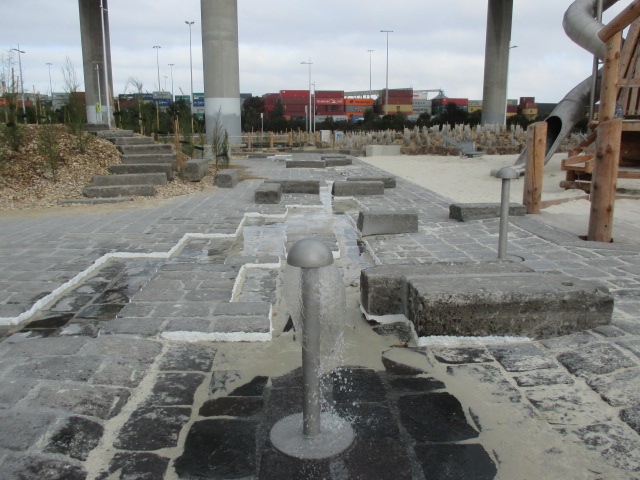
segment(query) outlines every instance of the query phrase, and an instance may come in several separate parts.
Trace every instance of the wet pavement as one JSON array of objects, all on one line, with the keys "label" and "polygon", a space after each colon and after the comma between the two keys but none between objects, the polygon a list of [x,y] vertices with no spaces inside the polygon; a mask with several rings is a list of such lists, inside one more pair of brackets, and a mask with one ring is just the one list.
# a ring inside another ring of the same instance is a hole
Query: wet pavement
[{"label": "wet pavement", "polygon": [[[405,323],[369,324],[360,314],[358,300],[360,270],[371,265],[496,260],[498,219],[461,223],[448,218],[449,199],[401,179],[383,194],[331,202],[329,182],[352,176],[385,176],[384,172],[354,159],[353,165],[322,169],[286,168],[282,159],[239,160],[256,178],[242,181],[234,189],[212,189],[197,195],[176,198],[151,207],[0,220],[0,355],[0,470],[3,479],[172,479],[187,478],[414,479],[501,478],[640,479],[640,242],[604,244],[588,243],[533,216],[515,218],[509,232],[509,254],[538,272],[558,272],[598,282],[610,289],[616,299],[612,324],[558,338],[499,345],[418,345]],[[271,426],[284,416],[301,411],[300,346],[289,324],[282,283],[286,249],[303,237],[317,236],[333,250],[347,290],[346,344],[341,367],[325,376],[327,408],[350,420],[357,435],[352,446],[340,455],[321,461],[293,459],[273,448],[268,437]],[[359,237],[354,227],[358,208],[417,209],[420,229],[416,233]],[[321,180],[321,194],[284,194],[278,205],[255,205],[254,191],[264,180]]]}]

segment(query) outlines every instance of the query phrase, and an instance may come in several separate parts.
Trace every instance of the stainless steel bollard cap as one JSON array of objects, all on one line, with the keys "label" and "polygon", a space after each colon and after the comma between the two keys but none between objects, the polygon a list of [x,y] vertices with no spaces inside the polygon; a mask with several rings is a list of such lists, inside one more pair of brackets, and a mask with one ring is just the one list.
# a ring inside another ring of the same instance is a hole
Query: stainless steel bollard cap
[{"label": "stainless steel bollard cap", "polygon": [[503,179],[516,179],[519,177],[519,173],[512,167],[504,167],[502,168],[496,172],[496,178]]},{"label": "stainless steel bollard cap", "polygon": [[303,268],[317,268],[327,266],[333,263],[333,255],[330,249],[322,242],[313,238],[306,238],[295,243],[291,248],[287,257],[287,263],[292,266]]}]

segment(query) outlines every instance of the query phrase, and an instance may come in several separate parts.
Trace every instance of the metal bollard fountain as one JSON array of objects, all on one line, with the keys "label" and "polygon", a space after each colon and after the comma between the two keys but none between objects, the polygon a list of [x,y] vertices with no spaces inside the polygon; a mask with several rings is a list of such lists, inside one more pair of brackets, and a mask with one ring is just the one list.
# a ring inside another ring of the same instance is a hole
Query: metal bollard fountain
[{"label": "metal bollard fountain", "polygon": [[320,241],[308,238],[299,241],[291,248],[287,258],[288,265],[302,269],[300,277],[302,324],[302,366],[303,398],[302,413],[294,414],[280,420],[273,427],[270,433],[270,438],[274,446],[284,453],[298,458],[313,459],[327,458],[336,455],[350,446],[355,435],[348,422],[333,414],[321,412],[321,393],[320,389],[321,365],[320,360],[321,302],[331,302],[332,298],[322,298],[321,283],[321,268],[333,265],[333,256],[331,250]]},{"label": "metal bollard fountain", "polygon": [[508,223],[510,196],[510,181],[519,177],[518,171],[511,167],[504,167],[497,171],[496,178],[502,179],[501,203],[500,208],[500,221],[499,236],[498,259],[503,260],[507,258],[507,252]]}]

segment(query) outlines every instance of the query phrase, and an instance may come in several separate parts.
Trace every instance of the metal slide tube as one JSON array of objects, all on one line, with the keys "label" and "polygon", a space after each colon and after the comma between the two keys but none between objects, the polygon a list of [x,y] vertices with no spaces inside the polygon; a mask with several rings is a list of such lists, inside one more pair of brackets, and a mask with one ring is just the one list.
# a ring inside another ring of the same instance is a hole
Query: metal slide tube
[{"label": "metal slide tube", "polygon": [[[548,125],[546,146],[545,165],[549,161],[558,148],[574,127],[584,116],[584,110],[590,100],[592,85],[592,77],[590,76],[575,87],[561,100],[546,120]],[[605,45],[597,35],[604,25],[595,18],[598,0],[576,0],[566,12],[563,21],[563,26],[568,36],[579,45],[599,58],[603,58]],[[527,155],[525,147],[515,164],[523,169]],[[609,8],[619,0],[603,0],[603,11]],[[599,89],[596,85],[596,98],[598,98]]]}]

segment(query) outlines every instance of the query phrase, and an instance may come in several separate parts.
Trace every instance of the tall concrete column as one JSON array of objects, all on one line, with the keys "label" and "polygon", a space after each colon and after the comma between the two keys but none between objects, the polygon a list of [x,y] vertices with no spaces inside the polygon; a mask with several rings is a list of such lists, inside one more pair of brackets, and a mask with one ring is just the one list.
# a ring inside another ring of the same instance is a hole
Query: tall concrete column
[{"label": "tall concrete column", "polygon": [[486,38],[482,117],[481,124],[506,124],[506,118],[507,82],[512,24],[513,0],[488,0],[487,29]]},{"label": "tall concrete column", "polygon": [[202,41],[203,53],[205,111],[206,130],[208,142],[212,143],[216,124],[221,125],[222,130],[226,130],[229,136],[230,143],[239,143],[241,132],[241,119],[239,73],[238,26],[237,0],[201,0]]},{"label": "tall concrete column", "polygon": [[[113,85],[111,63],[109,28],[107,0],[102,0],[103,5],[105,9],[104,16],[105,33],[103,37],[101,4],[100,0],[78,0],[79,8],[81,39],[83,58],[83,67],[86,101],[87,120],[89,124],[107,123],[108,116],[112,116],[112,101],[107,102],[107,95],[113,94]],[[104,55],[106,49],[108,83],[105,78]],[[99,101],[101,114],[97,112],[96,105]],[[105,47],[103,50],[103,38],[105,39]],[[109,103],[111,109],[106,108]]]}]

